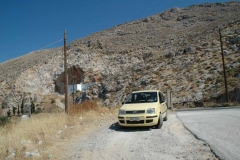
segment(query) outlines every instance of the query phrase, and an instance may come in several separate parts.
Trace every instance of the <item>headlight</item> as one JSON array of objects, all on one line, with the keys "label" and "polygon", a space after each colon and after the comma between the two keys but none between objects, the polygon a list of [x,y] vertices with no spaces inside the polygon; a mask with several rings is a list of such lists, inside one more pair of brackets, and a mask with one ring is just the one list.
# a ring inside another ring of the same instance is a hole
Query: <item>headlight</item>
[{"label": "headlight", "polygon": [[155,112],[155,108],[148,108],[147,111],[148,114],[154,114]]},{"label": "headlight", "polygon": [[119,110],[119,115],[121,115],[125,114],[125,110]]}]

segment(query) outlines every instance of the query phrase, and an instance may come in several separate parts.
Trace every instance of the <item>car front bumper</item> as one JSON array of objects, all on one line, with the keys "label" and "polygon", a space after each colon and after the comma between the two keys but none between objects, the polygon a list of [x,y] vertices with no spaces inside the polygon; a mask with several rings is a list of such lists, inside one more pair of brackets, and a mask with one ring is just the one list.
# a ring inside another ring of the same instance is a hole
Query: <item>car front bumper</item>
[{"label": "car front bumper", "polygon": [[159,119],[158,115],[154,114],[150,114],[152,115],[119,115],[118,118],[118,122],[120,126],[128,127],[132,127],[149,126],[153,126],[157,124],[158,123],[158,119]]}]

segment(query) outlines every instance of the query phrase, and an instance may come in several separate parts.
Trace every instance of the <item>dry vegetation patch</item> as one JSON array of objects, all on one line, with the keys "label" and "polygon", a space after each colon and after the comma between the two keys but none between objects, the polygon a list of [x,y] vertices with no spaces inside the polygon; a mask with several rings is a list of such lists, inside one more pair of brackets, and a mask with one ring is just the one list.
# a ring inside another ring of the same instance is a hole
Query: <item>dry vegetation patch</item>
[{"label": "dry vegetation patch", "polygon": [[22,120],[18,117],[14,119],[12,118],[5,126],[0,128],[0,159],[4,159],[12,157],[15,159],[27,159],[31,157],[35,159],[49,159],[51,158],[56,159],[64,153],[64,151],[61,146],[65,145],[73,137],[79,136],[87,133],[96,127],[100,126],[108,119],[112,116],[116,116],[116,109],[109,109],[104,107],[100,107],[94,102],[85,102],[85,103],[72,106],[69,115],[63,112],[57,113],[42,113],[37,115],[31,116],[31,118],[24,120]]}]

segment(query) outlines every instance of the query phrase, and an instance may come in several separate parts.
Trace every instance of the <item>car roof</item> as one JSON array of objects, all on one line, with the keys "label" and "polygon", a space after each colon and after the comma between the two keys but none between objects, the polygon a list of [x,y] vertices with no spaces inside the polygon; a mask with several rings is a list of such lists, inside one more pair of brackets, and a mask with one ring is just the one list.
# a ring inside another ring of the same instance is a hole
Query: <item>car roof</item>
[{"label": "car roof", "polygon": [[133,91],[132,93],[147,92],[159,92],[163,93],[159,90],[142,90],[140,91]]}]

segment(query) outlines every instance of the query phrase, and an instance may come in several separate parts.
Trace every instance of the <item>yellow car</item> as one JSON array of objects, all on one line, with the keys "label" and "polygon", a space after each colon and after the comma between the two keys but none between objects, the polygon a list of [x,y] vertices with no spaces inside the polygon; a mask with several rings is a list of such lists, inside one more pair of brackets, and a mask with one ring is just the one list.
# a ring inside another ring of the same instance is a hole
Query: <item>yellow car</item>
[{"label": "yellow car", "polygon": [[158,90],[143,90],[145,91],[140,91],[132,92],[126,99],[122,106],[119,110],[118,118],[118,122],[121,127],[129,127],[148,126],[155,126],[155,128],[161,128],[163,124],[164,123],[162,122],[167,120],[167,107],[162,92]]}]

